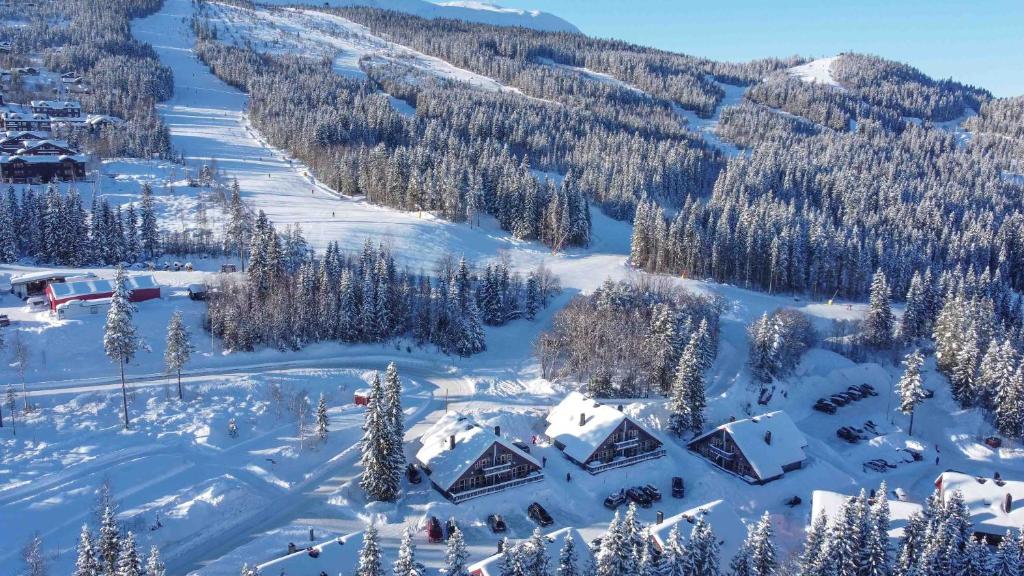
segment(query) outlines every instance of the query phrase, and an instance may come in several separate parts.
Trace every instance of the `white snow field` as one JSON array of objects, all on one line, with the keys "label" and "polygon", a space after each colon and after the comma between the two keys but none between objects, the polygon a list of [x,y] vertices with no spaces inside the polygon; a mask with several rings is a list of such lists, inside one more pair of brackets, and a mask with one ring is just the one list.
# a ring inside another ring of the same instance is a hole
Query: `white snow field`
[{"label": "white snow field", "polygon": [[[406,455],[419,450],[419,436],[449,410],[464,411],[485,427],[499,425],[508,438],[529,442],[544,430],[547,411],[564,397],[572,384],[543,380],[531,347],[536,336],[572,296],[591,291],[606,279],[640,275],[625,265],[631,227],[594,212],[593,246],[553,255],[539,244],[515,241],[490,222],[479,228],[373,206],[358,199],[341,198],[306,174],[306,168],[267,145],[244,121],[245,96],[214,78],[192,53],[189,0],[167,0],[161,12],[133,24],[135,35],[154,45],[161,59],[174,69],[176,96],[161,106],[176,148],[184,152],[193,170],[212,157],[228,177],[237,177],[248,205],[265,211],[279,227],[300,223],[315,249],[337,240],[345,250],[357,250],[367,236],[386,240],[402,263],[429,269],[439,255],[450,251],[480,261],[504,253],[522,270],[543,262],[560,278],[565,290],[537,319],[486,330],[488,350],[470,358],[454,358],[401,343],[352,346],[322,343],[294,352],[225,353],[202,331],[203,304],[188,300],[184,286],[209,278],[217,263],[201,261],[197,272],[156,272],[166,290],[162,299],[139,304],[135,319],[144,347],[130,364],[132,430],[121,430],[120,387],[115,367],[102,353],[102,317],[57,321],[42,312],[29,312],[13,295],[0,296],[0,311],[14,322],[4,333],[9,343],[16,332],[31,350],[24,380],[35,410],[0,431],[0,539],[10,544],[0,551],[0,565],[17,566],[21,544],[35,531],[42,533],[54,573],[70,573],[79,528],[92,519],[96,488],[108,478],[122,521],[139,534],[140,546],[160,545],[172,574],[235,575],[242,563],[263,563],[283,554],[289,540],[304,544],[312,527],[317,541],[362,530],[367,521],[378,523],[389,562],[405,526],[422,527],[429,516],[454,517],[465,530],[473,562],[493,554],[496,539],[484,522],[489,513],[503,514],[513,538],[526,538],[534,528],[525,507],[535,500],[552,512],[556,528],[575,527],[588,539],[601,534],[612,514],[600,504],[608,492],[650,481],[666,498],[639,516],[650,524],[659,510],[669,517],[714,500],[726,500],[747,523],[771,511],[783,557],[797,548],[810,514],[810,491],[823,488],[849,495],[885,480],[921,503],[939,472],[951,468],[1012,479],[1024,479],[1024,453],[1016,441],[994,451],[980,441],[992,431],[977,411],[958,409],[932,363],[925,366],[925,385],[937,393],[919,407],[912,438],[890,392],[901,367],[885,359],[858,364],[822,348],[813,348],[763,407],[747,365],[746,325],[765,312],[786,305],[807,313],[824,335],[834,320],[861,318],[866,306],[752,292],[734,286],[665,277],[661,280],[721,294],[729,304],[722,321],[720,353],[708,374],[707,428],[760,413],[784,409],[808,440],[805,466],[761,487],[724,473],[686,449],[684,442],[660,433],[665,416],[660,400],[622,400],[626,412],[661,436],[668,454],[664,458],[593,476],[583,473],[542,440],[531,446],[531,456],[545,463],[544,481],[453,505],[424,483],[404,488],[396,504],[367,503],[358,487],[357,447],[363,413],[351,404],[353,391],[390,361],[397,363],[405,385]],[[185,376],[186,403],[179,403],[161,365],[165,327],[174,310],[181,310],[197,348]],[[181,183],[173,166],[127,162],[108,164],[100,191],[120,201],[135,201],[140,181]],[[331,408],[331,434],[326,444],[300,445],[296,418],[287,401],[305,389],[313,403],[324,392]],[[163,222],[189,221],[192,199],[202,191],[174,185],[158,187]],[[867,381],[880,395],[847,405],[831,416],[812,411],[813,400]],[[858,444],[849,444],[834,435],[840,425],[861,426],[871,419],[880,434]],[[444,546],[430,545],[417,533],[418,557],[433,569],[440,566]],[[0,392],[23,387],[16,369],[0,370]],[[874,457],[900,463],[884,474],[866,470],[861,463]],[[668,479],[676,474],[686,478],[686,498],[671,499]],[[301,11],[274,12],[282,26],[305,26]],[[309,37],[336,52],[335,30],[320,36],[310,27]],[[905,446],[923,451],[924,461],[902,463]],[[1,278],[39,268],[0,265]],[[792,509],[783,502],[797,494],[805,503]],[[237,420],[238,439],[227,434],[230,418]]]},{"label": "white snow field", "polygon": [[837,81],[833,77],[830,70],[833,63],[839,56],[833,56],[813,60],[804,64],[793,67],[788,70],[789,74],[805,82],[821,84],[843,89],[842,85]]}]

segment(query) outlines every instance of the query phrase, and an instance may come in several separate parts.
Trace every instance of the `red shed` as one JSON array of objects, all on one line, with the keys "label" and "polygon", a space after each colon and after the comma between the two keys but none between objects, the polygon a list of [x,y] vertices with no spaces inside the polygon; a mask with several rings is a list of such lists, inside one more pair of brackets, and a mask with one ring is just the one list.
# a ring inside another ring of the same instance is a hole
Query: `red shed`
[{"label": "red shed", "polygon": [[[52,283],[47,286],[46,291],[51,311],[55,311],[58,305],[73,300],[92,300],[112,297],[114,290],[113,280],[105,279],[91,279],[79,281],[60,283]],[[142,276],[128,276],[128,283],[131,302],[140,302],[161,297],[161,288],[152,276],[144,275]]]},{"label": "red shed", "polygon": [[354,404],[357,406],[368,406],[371,394],[371,389],[357,389],[354,394]]}]

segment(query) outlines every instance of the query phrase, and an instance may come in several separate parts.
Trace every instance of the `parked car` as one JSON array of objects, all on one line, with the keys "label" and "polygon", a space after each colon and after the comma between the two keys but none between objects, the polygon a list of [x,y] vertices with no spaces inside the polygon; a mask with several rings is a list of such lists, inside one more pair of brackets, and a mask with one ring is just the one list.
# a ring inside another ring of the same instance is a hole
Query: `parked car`
[{"label": "parked car", "polygon": [[857,387],[850,385],[845,393],[851,396],[855,400],[859,400],[864,399],[867,395]]},{"label": "parked car", "polygon": [[450,517],[446,523],[445,528],[445,540],[449,539],[458,528],[457,522],[454,517]]},{"label": "parked car", "polygon": [[47,298],[43,296],[31,296],[26,299],[26,305],[28,306],[29,310],[34,312],[47,310],[49,308],[49,304]]},{"label": "parked car", "polygon": [[799,505],[802,503],[802,499],[799,496],[795,495],[790,498],[784,501],[784,504],[791,508]]},{"label": "parked car", "polygon": [[0,314],[0,327],[5,327],[10,325],[10,320],[7,314]]},{"label": "parked car", "polygon": [[410,484],[418,484],[422,482],[422,477],[418,469],[415,464],[408,464],[406,471],[407,478]]},{"label": "parked car", "polygon": [[834,394],[828,398],[828,401],[839,407],[847,405],[850,401],[846,398],[838,394]]},{"label": "parked car", "polygon": [[661,500],[662,496],[659,490],[654,485],[650,484],[646,484],[640,487],[640,488],[653,502],[657,502]]},{"label": "parked car", "polygon": [[533,502],[528,508],[528,516],[540,525],[540,526],[545,527],[553,524],[553,520],[549,513],[537,502]]},{"label": "parked car", "polygon": [[872,396],[878,396],[878,394],[873,386],[869,384],[865,383],[860,385],[859,384],[859,389],[866,394]]},{"label": "parked car", "polygon": [[888,468],[883,464],[881,464],[874,460],[864,462],[863,466],[868,469],[878,472],[886,472]]},{"label": "parked car", "polygon": [[428,522],[427,531],[428,542],[433,543],[439,543],[443,541],[443,533],[441,524],[435,516],[431,516]]},{"label": "parked car", "polygon": [[626,497],[632,502],[643,508],[650,508],[652,505],[652,500],[640,487],[634,487],[626,490]]},{"label": "parked car", "polygon": [[507,531],[507,527],[501,515],[496,514],[492,514],[488,516],[487,521],[488,525],[492,532],[497,533],[503,533]]},{"label": "parked car", "polygon": [[824,399],[820,399],[814,404],[813,408],[814,410],[828,414],[835,414],[837,411],[837,407],[830,402]]},{"label": "parked car", "polygon": [[612,510],[616,509],[626,501],[625,489],[620,489],[620,491],[612,493],[605,498],[604,502],[604,506]]},{"label": "parked car", "polygon": [[928,388],[924,388],[924,398],[927,399],[933,398],[935,394],[934,390]]},{"label": "parked car", "polygon": [[990,436],[985,439],[984,443],[991,448],[996,449],[1000,448],[1002,444],[1001,438],[994,436]]},{"label": "parked car", "polygon": [[911,461],[918,462],[923,460],[923,456],[920,451],[908,448],[900,448],[899,451],[905,452],[911,457]]},{"label": "parked car", "polygon": [[672,496],[675,498],[683,498],[685,494],[684,478],[676,476],[678,477],[672,477],[672,485],[671,483]]},{"label": "parked car", "polygon": [[839,393],[834,396],[838,396],[846,400],[847,404],[856,400],[856,398],[855,398],[849,394],[844,392]]},{"label": "parked car", "polygon": [[907,502],[908,500],[908,494],[902,487],[898,487],[893,490],[893,492],[898,501]]},{"label": "parked car", "polygon": [[526,443],[520,440],[512,441],[512,443],[515,447],[528,454],[530,453],[530,446]]},{"label": "parked car", "polygon": [[220,268],[220,273],[233,273],[237,272],[237,266],[233,264],[222,264]]},{"label": "parked car", "polygon": [[836,434],[839,438],[843,439],[852,444],[856,443],[860,440],[860,436],[852,429],[845,426],[837,429]]},{"label": "parked car", "polygon": [[865,421],[864,427],[872,433],[876,435],[882,434],[878,431],[876,424],[871,420]]}]

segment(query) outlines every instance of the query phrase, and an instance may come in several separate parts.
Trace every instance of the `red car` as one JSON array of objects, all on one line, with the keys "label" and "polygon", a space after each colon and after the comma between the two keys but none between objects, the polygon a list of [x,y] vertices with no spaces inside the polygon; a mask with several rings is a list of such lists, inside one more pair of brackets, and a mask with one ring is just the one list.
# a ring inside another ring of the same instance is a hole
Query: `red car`
[{"label": "red car", "polygon": [[991,448],[996,449],[1001,448],[1002,440],[998,437],[992,436],[985,439],[984,443]]},{"label": "red car", "polygon": [[427,529],[428,543],[440,543],[444,541],[444,536],[441,524],[435,516],[431,516],[428,522]]}]

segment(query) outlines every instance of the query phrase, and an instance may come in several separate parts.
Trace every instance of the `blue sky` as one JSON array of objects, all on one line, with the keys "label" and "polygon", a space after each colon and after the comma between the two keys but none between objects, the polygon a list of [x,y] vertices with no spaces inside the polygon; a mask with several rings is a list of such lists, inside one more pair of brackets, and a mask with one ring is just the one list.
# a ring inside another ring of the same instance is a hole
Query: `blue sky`
[{"label": "blue sky", "polygon": [[867,52],[910,63],[936,78],[950,78],[984,87],[998,96],[1024,95],[1024,0],[988,0],[971,2],[956,0],[871,0],[856,2],[841,0],[706,0],[699,2],[683,0],[495,0],[505,6],[546,10],[568,20],[590,36],[612,37],[674,51],[725,60],[746,60],[759,57],[792,55],[825,56],[844,51]]}]

